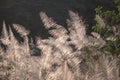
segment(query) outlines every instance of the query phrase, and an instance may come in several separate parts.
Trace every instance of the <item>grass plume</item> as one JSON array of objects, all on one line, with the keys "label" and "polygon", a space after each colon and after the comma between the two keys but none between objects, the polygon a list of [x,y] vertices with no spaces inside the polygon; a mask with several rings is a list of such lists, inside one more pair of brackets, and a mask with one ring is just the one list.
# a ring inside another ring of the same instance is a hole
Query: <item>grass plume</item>
[{"label": "grass plume", "polygon": [[[90,34],[94,36],[88,36],[86,33],[86,27],[81,18],[78,14],[73,12],[74,11],[69,11],[70,19],[67,20],[68,26],[68,30],[67,30],[52,19],[48,17],[46,13],[42,12],[40,13],[40,17],[45,27],[52,36],[47,39],[41,39],[40,37],[36,37],[36,44],[32,45],[30,45],[28,37],[30,31],[27,30],[20,25],[16,24],[13,24],[13,29],[15,29],[21,36],[24,40],[24,42],[22,43],[18,43],[18,42],[14,36],[12,29],[9,27],[9,32],[6,28],[5,23],[3,25],[3,34],[5,37],[1,37],[2,43],[8,47],[7,52],[2,52],[4,51],[0,46],[0,78],[2,79],[6,78],[6,80],[120,80],[120,78],[119,74],[120,74],[118,65],[120,58],[114,58],[110,56],[101,55],[102,51],[98,50],[105,44],[105,42],[101,37],[99,34],[93,32]],[[42,54],[39,56],[33,56],[29,55],[32,53],[33,54]],[[3,38],[5,38],[6,42],[4,42]],[[8,46],[7,42],[11,43]],[[85,48],[87,46],[89,46],[89,48]],[[84,48],[84,51],[82,49]],[[102,56],[97,56],[100,55]]]}]

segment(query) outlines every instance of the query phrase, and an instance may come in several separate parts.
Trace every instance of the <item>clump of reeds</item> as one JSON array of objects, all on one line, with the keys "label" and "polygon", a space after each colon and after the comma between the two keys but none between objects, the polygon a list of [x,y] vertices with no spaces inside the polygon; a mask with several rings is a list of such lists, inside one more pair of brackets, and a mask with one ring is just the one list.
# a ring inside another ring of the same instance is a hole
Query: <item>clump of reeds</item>
[{"label": "clump of reeds", "polygon": [[[36,37],[36,44],[32,43],[33,42],[29,43],[29,41],[28,36],[30,32],[23,27],[17,24],[13,24],[13,29],[15,29],[21,36],[24,40],[24,42],[20,43],[17,41],[11,28],[7,29],[6,28],[5,23],[3,23],[3,36],[0,38],[2,43],[7,46],[7,50],[5,51],[1,48],[0,47],[1,52],[0,53],[2,56],[2,60],[0,64],[5,65],[6,63],[6,65],[10,64],[10,66],[9,70],[7,70],[3,71],[7,74],[1,76],[6,76],[10,80],[118,80],[120,79],[119,74],[118,62],[118,58],[114,59],[112,56],[108,56],[102,55],[102,51],[99,49],[104,46],[105,42],[101,37],[100,35],[94,32],[90,34],[94,36],[88,36],[86,33],[86,28],[81,18],[78,14],[71,11],[69,11],[69,13],[70,19],[67,20],[68,26],[68,30],[67,30],[56,22],[47,16],[46,13],[42,12],[40,13],[40,17],[45,27],[52,36],[47,39],[43,39],[39,37]],[[40,54],[36,56],[30,54]],[[1,69],[0,72],[2,72]],[[9,73],[9,76],[7,75]]]}]

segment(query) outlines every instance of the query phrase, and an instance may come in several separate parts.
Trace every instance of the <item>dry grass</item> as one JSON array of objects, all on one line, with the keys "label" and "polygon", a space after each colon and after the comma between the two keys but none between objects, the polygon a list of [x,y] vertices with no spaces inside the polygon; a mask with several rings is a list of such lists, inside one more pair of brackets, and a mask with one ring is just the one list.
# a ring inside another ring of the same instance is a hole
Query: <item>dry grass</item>
[{"label": "dry grass", "polygon": [[[10,27],[8,32],[6,28],[5,23],[3,23],[3,36],[0,38],[2,43],[7,46],[7,50],[5,52],[1,46],[0,49],[0,79],[5,80],[120,80],[119,74],[119,68],[118,61],[120,60],[119,58],[115,58],[115,59],[111,56],[107,56],[103,55],[98,57],[94,59],[95,55],[101,54],[100,48],[105,44],[105,41],[101,38],[99,34],[95,33],[90,33],[94,36],[90,36],[86,35],[86,31],[85,26],[78,14],[75,13],[71,11],[69,11],[70,19],[66,21],[68,22],[69,31],[64,28],[63,26],[59,25],[53,20],[50,18],[43,12],[40,13],[40,17],[45,26],[45,27],[53,37],[49,37],[49,39],[42,39],[39,37],[36,38],[36,44],[30,43],[29,44],[28,34],[29,36],[29,31],[17,24],[13,24],[13,28],[23,37],[24,41],[23,43],[18,43],[18,42],[14,36],[14,34]],[[91,50],[87,57],[85,51],[80,50],[85,46],[89,46]],[[38,56],[33,56],[30,54],[41,54]],[[91,47],[94,46],[94,48]]]}]

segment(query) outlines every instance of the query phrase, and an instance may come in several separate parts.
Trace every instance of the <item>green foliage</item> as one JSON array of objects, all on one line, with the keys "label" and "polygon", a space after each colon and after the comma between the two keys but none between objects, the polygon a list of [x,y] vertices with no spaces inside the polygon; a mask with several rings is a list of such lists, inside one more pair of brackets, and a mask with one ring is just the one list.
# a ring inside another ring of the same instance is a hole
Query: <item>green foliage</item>
[{"label": "green foliage", "polygon": [[120,22],[120,0],[114,0],[114,4],[115,2],[116,6],[113,6],[116,8],[113,10],[104,10],[104,8],[102,7],[98,7],[95,9],[96,13],[108,23],[112,25],[117,24],[119,24]]},{"label": "green foliage", "polygon": [[109,52],[110,55],[111,53],[114,57],[114,55],[118,56],[120,53],[120,38],[116,39],[118,40],[112,41],[107,41],[107,42],[105,46],[104,50]]},{"label": "green foliage", "polygon": [[101,26],[97,23],[96,25],[92,27],[93,30],[101,35],[103,35],[101,36],[105,38],[114,36],[115,34],[113,30],[113,28],[108,25],[107,25],[104,27],[99,27]]},{"label": "green foliage", "polygon": [[120,53],[120,37],[118,32],[117,31],[118,27],[117,29],[116,25],[119,25],[120,21],[120,0],[114,0],[115,5],[116,4],[115,8],[117,9],[111,10],[106,10],[101,6],[102,7],[98,7],[94,10],[96,11],[96,15],[100,17],[97,17],[100,19],[95,19],[96,23],[92,28],[93,30],[94,31],[98,33],[106,40],[106,44],[103,49],[104,51],[110,54],[115,55],[119,55]]},{"label": "green foliage", "polygon": [[120,5],[120,0],[115,0],[115,3]]},{"label": "green foliage", "polygon": [[84,52],[89,54],[90,53],[91,53],[88,47],[86,46],[82,48],[81,51],[85,51]]},{"label": "green foliage", "polygon": [[[95,48],[96,50],[96,47],[94,46],[86,46],[81,49],[81,50],[84,54],[85,61],[89,61],[90,59],[97,60],[98,60],[101,55],[102,54],[94,54],[93,52]],[[96,53],[97,53],[97,52],[96,51]]]},{"label": "green foliage", "polygon": [[[108,10],[104,12],[103,9],[103,7],[99,7],[95,9],[97,14],[102,18],[106,21],[104,22],[110,23],[108,24],[112,25],[120,23],[120,7],[118,7],[118,8],[115,12],[115,10],[112,11]],[[119,11],[119,12],[118,13],[118,11]]]},{"label": "green foliage", "polygon": [[119,12],[119,16],[120,14],[120,0],[115,0],[115,3],[118,5],[116,6]]}]

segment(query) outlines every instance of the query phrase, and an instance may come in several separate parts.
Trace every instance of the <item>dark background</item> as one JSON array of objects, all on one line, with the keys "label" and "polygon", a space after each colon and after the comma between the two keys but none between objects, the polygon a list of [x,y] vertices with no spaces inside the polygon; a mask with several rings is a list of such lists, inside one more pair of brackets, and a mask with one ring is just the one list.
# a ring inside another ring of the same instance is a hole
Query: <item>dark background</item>
[{"label": "dark background", "polygon": [[[30,36],[34,37],[36,36],[40,36],[44,38],[47,38],[49,34],[48,34],[40,20],[39,13],[42,11],[46,12],[48,16],[53,18],[58,24],[65,26],[67,26],[66,22],[67,21],[65,20],[69,18],[68,14],[68,10],[72,10],[79,13],[80,17],[81,15],[83,19],[88,26],[87,27],[89,31],[88,32],[91,30],[91,27],[94,23],[95,10],[94,10],[96,7],[101,5],[106,7],[107,8],[111,9],[112,3],[112,1],[106,0],[0,0],[0,31],[1,33],[2,25],[3,21],[5,21],[7,25],[11,25],[10,26],[14,23],[20,24],[22,25],[31,31],[31,32]],[[13,31],[15,32],[14,29]]]}]

